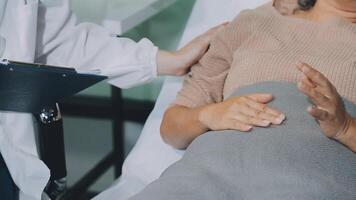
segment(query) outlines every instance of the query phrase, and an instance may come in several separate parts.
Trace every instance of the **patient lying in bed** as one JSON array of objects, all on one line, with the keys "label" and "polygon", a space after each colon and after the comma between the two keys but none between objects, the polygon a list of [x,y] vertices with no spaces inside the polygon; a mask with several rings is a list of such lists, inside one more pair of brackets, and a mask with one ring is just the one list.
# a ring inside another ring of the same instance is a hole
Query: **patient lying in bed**
[{"label": "patient lying in bed", "polygon": [[[166,142],[177,148],[188,148],[183,159],[168,168],[159,180],[150,185],[140,194],[132,199],[158,200],[163,199],[271,199],[356,199],[356,161],[355,152],[356,80],[355,54],[356,50],[356,25],[340,18],[331,18],[322,22],[303,19],[294,12],[296,8],[283,6],[283,11],[268,4],[253,11],[245,11],[239,16],[224,30],[214,40],[208,53],[192,71],[191,75],[186,78],[183,88],[171,108],[166,112],[162,126],[162,136]],[[309,64],[294,64],[298,61]],[[309,107],[312,102],[315,106]]]},{"label": "patient lying in bed", "polygon": [[[316,106],[309,109],[310,114],[321,122],[325,115],[339,120],[329,120],[330,123],[321,123],[321,127],[326,135],[338,140],[356,151],[356,139],[352,139],[354,143],[339,138],[337,133],[353,120],[355,126],[355,120],[345,116],[342,105],[338,101],[340,95],[356,103],[356,25],[340,17],[333,16],[320,21],[306,20],[304,15],[298,14],[284,14],[269,4],[252,11],[244,11],[224,30],[213,40],[210,49],[198,65],[194,66],[190,75],[186,79],[182,89],[172,107],[165,114],[161,129],[162,137],[167,143],[177,148],[186,148],[195,138],[209,130],[224,130],[229,129],[243,131],[253,131],[253,127],[268,127],[282,123],[285,117],[282,110],[273,109],[265,104],[273,100],[271,94],[250,94],[226,100],[234,91],[242,87],[266,81],[283,81],[295,83],[300,82],[300,91],[311,97]],[[297,67],[297,61],[309,64]],[[290,12],[296,9],[291,7]],[[336,110],[340,111],[340,113],[333,112]]]}]

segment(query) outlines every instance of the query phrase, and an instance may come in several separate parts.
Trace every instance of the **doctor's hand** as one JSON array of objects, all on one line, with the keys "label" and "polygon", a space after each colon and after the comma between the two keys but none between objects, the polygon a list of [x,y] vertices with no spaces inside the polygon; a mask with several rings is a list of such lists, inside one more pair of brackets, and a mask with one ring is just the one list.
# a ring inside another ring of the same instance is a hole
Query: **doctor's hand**
[{"label": "doctor's hand", "polygon": [[302,72],[303,76],[302,80],[298,84],[299,90],[310,98],[314,105],[308,108],[308,113],[312,116],[318,121],[323,132],[327,137],[335,139],[347,145],[348,142],[350,142],[350,138],[356,139],[355,125],[355,121],[346,111],[341,97],[331,82],[321,73],[314,69],[310,66],[306,64],[302,63],[298,63],[297,66],[298,70]]},{"label": "doctor's hand", "polygon": [[285,119],[285,115],[278,111],[268,107],[267,103],[271,102],[273,100],[273,96],[270,94],[251,94],[251,95],[236,97],[227,100],[220,103],[208,105],[201,112],[199,117],[199,121],[205,126],[211,130],[217,131],[222,130],[237,130],[247,132],[253,129],[253,127],[268,127],[273,124],[278,125],[282,123]]},{"label": "doctor's hand", "polygon": [[229,23],[225,23],[211,29],[210,30],[194,39],[181,49],[175,52],[171,52],[160,50],[157,55],[158,75],[165,75],[182,76],[189,72],[191,67],[195,64],[201,59],[208,49],[211,41],[214,37],[219,31],[221,29],[225,27]]}]

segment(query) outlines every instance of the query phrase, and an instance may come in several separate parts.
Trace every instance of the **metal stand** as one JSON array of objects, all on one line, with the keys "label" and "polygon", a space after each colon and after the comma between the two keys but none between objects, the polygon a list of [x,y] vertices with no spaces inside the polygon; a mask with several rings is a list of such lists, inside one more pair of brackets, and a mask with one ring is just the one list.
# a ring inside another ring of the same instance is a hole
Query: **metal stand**
[{"label": "metal stand", "polygon": [[44,162],[50,170],[51,174],[50,180],[48,184],[45,189],[45,192],[50,199],[55,200],[60,199],[65,193],[67,188],[67,184],[66,177],[67,176],[65,154],[64,146],[63,123],[61,114],[59,108],[58,103],[52,107],[47,108],[43,109],[38,118],[39,124],[39,135],[40,151],[41,157]]},{"label": "metal stand", "polygon": [[45,190],[45,194],[43,199],[47,200],[76,200],[89,199],[96,194],[88,190],[99,178],[113,166],[115,170],[115,178],[120,177],[122,164],[124,160],[124,136],[123,125],[124,121],[131,121],[143,124],[153,107],[155,103],[146,101],[126,100],[124,102],[120,89],[112,87],[111,98],[81,97],[73,97],[61,103],[61,110],[64,116],[68,116],[109,120],[113,120],[113,150],[105,156],[91,169],[80,179],[70,187],[67,188],[66,175],[67,177],[64,145],[63,124],[61,114],[57,104],[43,110],[37,117],[39,124],[39,139],[40,151],[42,159],[49,168],[51,172],[51,178]]},{"label": "metal stand", "polygon": [[112,87],[111,90],[111,97],[113,109],[113,115],[114,113],[113,120],[113,146],[114,164],[114,169],[115,175],[114,173],[115,178],[117,178],[121,175],[122,171],[122,167],[124,160],[125,155],[124,154],[124,126],[123,105],[122,92],[119,88]]}]

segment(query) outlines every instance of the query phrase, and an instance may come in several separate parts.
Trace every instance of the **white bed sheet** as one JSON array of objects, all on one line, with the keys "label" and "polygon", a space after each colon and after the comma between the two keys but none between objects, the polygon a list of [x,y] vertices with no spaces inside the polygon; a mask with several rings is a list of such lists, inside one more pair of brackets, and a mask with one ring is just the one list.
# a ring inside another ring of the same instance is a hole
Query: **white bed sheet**
[{"label": "white bed sheet", "polygon": [[172,77],[167,77],[164,83],[154,108],[147,120],[140,136],[136,144],[124,162],[122,176],[108,189],[93,199],[98,200],[107,200],[111,199],[120,200],[124,200],[136,194],[152,181],[158,178],[163,171],[170,165],[180,159],[185,151],[175,150],[163,142],[160,136],[159,130],[163,114],[165,110],[175,98],[176,94],[180,89],[182,84],[182,78]]},{"label": "white bed sheet", "polygon": [[[175,150],[163,142],[160,136],[160,126],[163,114],[166,109],[175,98],[177,93],[180,89],[182,84],[182,78],[172,77],[167,77],[164,83],[154,109],[146,122],[140,137],[137,143],[126,159],[123,166],[123,174],[110,188],[93,199],[98,200],[107,200],[111,199],[122,200],[127,199],[141,191],[147,185],[158,178],[165,169],[182,157],[184,151]],[[181,47],[195,37],[212,27],[226,21],[231,21],[242,9],[254,8],[269,1],[266,0],[250,0],[246,1],[232,0],[197,0],[186,28],[181,41]]]}]

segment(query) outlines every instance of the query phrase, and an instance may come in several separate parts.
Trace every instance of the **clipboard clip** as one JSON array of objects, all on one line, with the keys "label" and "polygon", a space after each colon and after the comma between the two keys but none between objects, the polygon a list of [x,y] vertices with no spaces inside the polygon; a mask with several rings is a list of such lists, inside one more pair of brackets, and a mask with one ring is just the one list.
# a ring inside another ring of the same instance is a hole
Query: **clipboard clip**
[{"label": "clipboard clip", "polygon": [[40,113],[39,116],[40,121],[44,124],[50,124],[54,122],[56,122],[62,119],[62,116],[59,107],[58,103],[56,103],[55,106],[55,108],[49,107],[43,108]]}]

